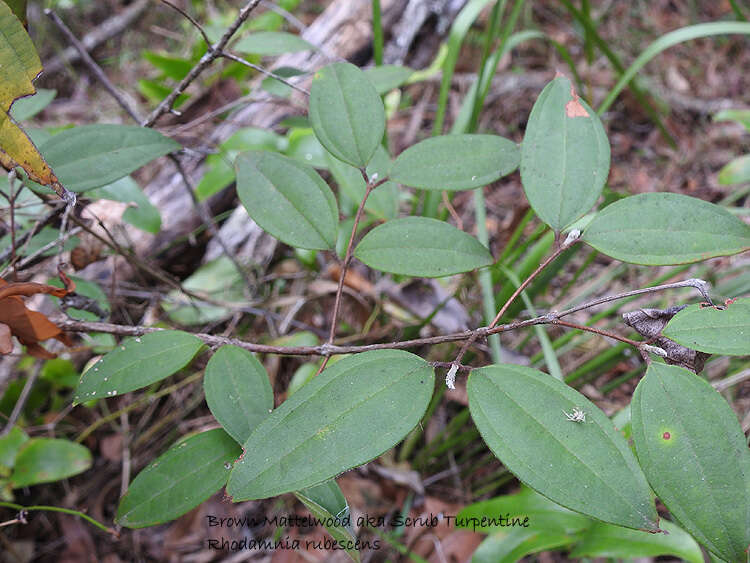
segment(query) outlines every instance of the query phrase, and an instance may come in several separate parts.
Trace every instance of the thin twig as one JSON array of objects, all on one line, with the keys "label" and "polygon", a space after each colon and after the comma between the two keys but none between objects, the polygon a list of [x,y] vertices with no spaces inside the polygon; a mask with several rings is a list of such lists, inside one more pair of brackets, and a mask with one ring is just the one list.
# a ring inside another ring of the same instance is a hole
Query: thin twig
[{"label": "thin twig", "polygon": [[43,364],[41,361],[37,361],[34,371],[32,373],[28,378],[16,402],[5,427],[0,435],[0,437],[7,435],[13,427],[18,419],[25,405],[31,391],[35,383],[41,372]]},{"label": "thin twig", "polygon": [[567,327],[584,331],[607,337],[616,340],[620,341],[635,347],[639,348],[645,343],[635,341],[608,331],[589,326],[559,320],[553,317],[550,321],[551,324]]},{"label": "thin twig", "polygon": [[140,118],[125,100],[123,96],[89,54],[85,47],[72,32],[58,15],[52,9],[45,9],[44,12],[49,18],[58,28],[79,54],[81,58],[87,65],[101,83],[119,104],[136,122],[140,122]]},{"label": "thin twig", "polygon": [[193,183],[184,168],[181,161],[178,156],[170,153],[169,157],[175,165],[183,181],[183,184],[199,216],[205,225],[211,235],[218,243],[224,253],[233,264],[244,281],[248,291],[253,292],[255,284],[250,278],[245,269],[238,261],[235,255],[231,252],[225,240],[220,234],[205,202],[198,200]]},{"label": "thin twig", "polygon": [[536,268],[513,293],[499,311],[496,316],[490,324],[490,328],[494,327],[499,321],[513,302],[521,293],[537,276],[540,273],[562,253],[581,239],[576,237],[571,240],[567,240],[558,246],[555,251]]},{"label": "thin twig", "polygon": [[164,4],[168,6],[176,11],[186,18],[200,33],[209,49],[211,48],[211,42],[205,31],[201,25],[189,14],[185,11],[179,7],[173,4],[167,0],[159,0]]},{"label": "thin twig", "polygon": [[[17,510],[21,513],[25,513],[28,511],[47,511],[58,512],[78,516],[105,532],[112,534],[115,538],[119,538],[119,533],[94,519],[82,512],[70,509],[60,507],[43,505],[25,506],[3,501],[0,501],[0,507],[11,508]],[[25,523],[25,518],[19,518],[19,523]]]},{"label": "thin twig", "polygon": [[299,86],[294,84],[285,78],[256,64],[250,62],[243,58],[226,51],[221,51],[220,56],[239,63],[255,70],[260,73],[272,78],[307,96],[310,95],[309,91]]},{"label": "thin twig", "polygon": [[[14,263],[9,264],[5,269],[0,272],[0,277],[5,277],[7,274],[11,266],[22,269],[36,260],[37,258],[60,244],[59,239],[56,239],[44,245],[28,256],[25,257],[16,264]],[[74,227],[73,229],[69,229],[64,233],[63,242],[79,233],[82,229],[79,227]]]},{"label": "thin twig", "polygon": [[[101,23],[83,36],[81,42],[87,52],[89,52],[104,42],[122,32],[134,22],[148,7],[152,0],[137,0],[121,11]],[[79,54],[74,47],[70,46],[65,49],[51,61],[44,65],[45,75],[53,75],[67,65],[74,63],[79,58]]]},{"label": "thin twig", "polygon": [[346,274],[353,257],[353,245],[357,229],[363,213],[366,202],[370,194],[375,188],[384,183],[388,179],[384,178],[374,183],[368,178],[366,173],[363,168],[361,172],[366,183],[366,190],[363,198],[357,210],[352,229],[347,246],[344,260],[342,266],[337,289],[328,343],[332,344],[334,340],[335,336],[343,289]]},{"label": "thin twig", "polygon": [[697,289],[705,301],[713,306],[708,290],[709,285],[706,281],[695,278],[683,281],[660,285],[647,288],[639,289],[602,297],[582,305],[573,307],[558,313],[560,317],[601,304],[633,296],[645,294],[671,289],[687,287],[693,287]]},{"label": "thin twig", "polygon": [[[553,253],[544,260],[517,288],[501,308],[489,326],[489,329],[494,328],[510,306],[514,301],[531,282],[551,263],[563,252],[579,241],[579,232],[571,232],[571,233],[565,241],[560,244],[556,232],[556,247]],[[470,347],[476,340],[477,336],[467,340],[460,349],[453,363],[454,367],[460,365],[463,357]],[[449,388],[453,388],[453,383],[457,369],[450,369],[446,378],[446,383]]]},{"label": "thin twig", "polygon": [[239,28],[243,24],[250,14],[260,2],[260,0],[250,0],[240,11],[237,17],[217,42],[209,46],[208,50],[199,61],[162,102],[154,110],[142,124],[144,126],[149,127],[153,126],[160,117],[171,110],[174,103],[178,96],[217,58],[222,55],[223,50],[229,41]]}]

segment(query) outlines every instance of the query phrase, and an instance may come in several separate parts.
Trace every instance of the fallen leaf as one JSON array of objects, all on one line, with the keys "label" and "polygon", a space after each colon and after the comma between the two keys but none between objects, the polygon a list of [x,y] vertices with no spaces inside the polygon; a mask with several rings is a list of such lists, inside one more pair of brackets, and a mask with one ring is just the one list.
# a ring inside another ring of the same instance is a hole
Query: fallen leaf
[{"label": "fallen leaf", "polygon": [[71,338],[41,313],[26,308],[21,296],[29,296],[41,293],[48,294],[58,297],[64,297],[75,290],[75,284],[60,270],[59,275],[65,287],[61,288],[32,282],[9,283],[0,277],[0,355],[8,354],[13,350],[11,336],[15,336],[21,344],[25,345],[29,354],[42,359],[51,359],[57,356],[39,345],[39,342],[53,338],[68,346],[72,345]]}]

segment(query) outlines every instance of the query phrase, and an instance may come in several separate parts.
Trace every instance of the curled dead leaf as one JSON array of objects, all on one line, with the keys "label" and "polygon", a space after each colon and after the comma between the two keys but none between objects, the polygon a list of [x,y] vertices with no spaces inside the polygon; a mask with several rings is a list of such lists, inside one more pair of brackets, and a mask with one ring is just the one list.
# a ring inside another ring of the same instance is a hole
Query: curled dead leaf
[{"label": "curled dead leaf", "polygon": [[25,345],[29,354],[38,358],[49,359],[57,357],[41,346],[39,342],[54,338],[67,346],[72,346],[71,338],[47,318],[44,314],[28,309],[20,296],[30,296],[40,293],[63,297],[74,291],[76,285],[60,270],[59,275],[65,287],[61,288],[32,282],[9,283],[0,277],[0,354],[9,354],[13,348],[11,337],[15,336],[21,344]]},{"label": "curled dead leaf", "polygon": [[710,355],[683,346],[665,337],[661,333],[673,316],[686,306],[682,305],[668,308],[663,310],[650,308],[624,313],[623,318],[625,323],[647,338],[649,343],[663,349],[666,353],[665,361],[669,364],[681,366],[691,370],[697,374],[701,372],[707,359]]}]

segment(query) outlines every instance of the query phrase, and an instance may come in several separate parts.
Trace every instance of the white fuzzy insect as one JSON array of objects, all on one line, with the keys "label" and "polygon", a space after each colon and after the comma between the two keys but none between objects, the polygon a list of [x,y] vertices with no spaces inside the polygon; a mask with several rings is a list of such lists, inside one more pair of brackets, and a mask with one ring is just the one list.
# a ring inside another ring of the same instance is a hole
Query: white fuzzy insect
[{"label": "white fuzzy insect", "polygon": [[578,407],[574,407],[571,413],[569,413],[563,410],[564,415],[566,416],[567,420],[578,423],[582,423],[586,422],[586,414],[582,409]]}]

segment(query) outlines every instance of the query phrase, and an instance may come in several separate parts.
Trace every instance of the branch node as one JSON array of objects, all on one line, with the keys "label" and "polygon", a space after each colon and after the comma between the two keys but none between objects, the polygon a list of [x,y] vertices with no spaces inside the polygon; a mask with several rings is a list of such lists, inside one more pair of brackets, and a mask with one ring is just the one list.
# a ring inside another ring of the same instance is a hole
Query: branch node
[{"label": "branch node", "polygon": [[667,352],[661,348],[644,343],[639,345],[639,349],[640,349],[644,352],[649,352],[654,354],[663,358],[667,358]]},{"label": "branch node", "polygon": [[455,382],[456,376],[459,366],[455,363],[451,365],[451,366],[447,373],[445,380],[446,386],[450,389],[455,389]]},{"label": "branch node", "polygon": [[572,229],[568,234],[565,240],[562,245],[563,248],[566,248],[578,240],[582,232],[578,229]]}]

